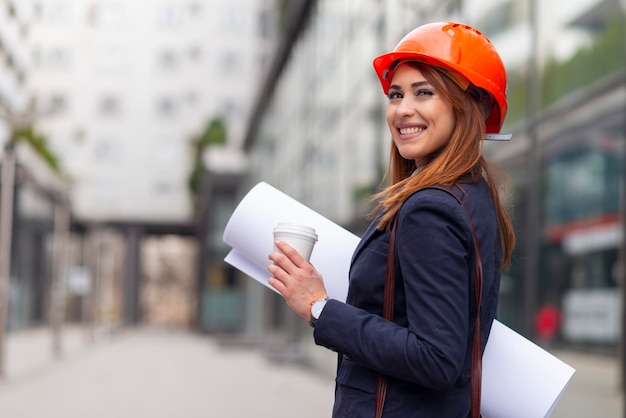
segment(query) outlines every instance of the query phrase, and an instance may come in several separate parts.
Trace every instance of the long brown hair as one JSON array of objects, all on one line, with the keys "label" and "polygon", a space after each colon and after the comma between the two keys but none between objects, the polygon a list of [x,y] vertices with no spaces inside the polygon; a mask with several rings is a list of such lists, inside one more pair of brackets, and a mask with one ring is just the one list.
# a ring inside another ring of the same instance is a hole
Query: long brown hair
[{"label": "long brown hair", "polygon": [[507,178],[504,172],[494,164],[487,161],[482,155],[483,140],[485,132],[484,114],[485,110],[480,99],[482,93],[474,85],[464,90],[450,78],[431,66],[418,62],[407,63],[419,70],[429,83],[444,97],[451,103],[456,122],[450,141],[441,149],[431,155],[424,166],[420,168],[419,175],[412,175],[416,168],[414,161],[403,158],[392,140],[387,177],[389,184],[384,190],[374,195],[373,199],[379,201],[371,216],[380,216],[377,227],[380,231],[389,229],[403,202],[416,191],[438,184],[453,186],[460,184],[478,181],[481,177],[486,181],[495,206],[502,250],[502,266],[508,268],[510,264],[511,254],[515,245],[515,233],[507,211],[501,200],[500,187],[505,185]]}]

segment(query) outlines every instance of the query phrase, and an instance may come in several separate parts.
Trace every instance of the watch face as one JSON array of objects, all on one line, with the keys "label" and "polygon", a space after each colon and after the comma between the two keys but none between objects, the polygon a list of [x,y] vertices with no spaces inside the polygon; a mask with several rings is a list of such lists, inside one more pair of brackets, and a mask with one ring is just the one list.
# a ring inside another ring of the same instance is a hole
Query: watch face
[{"label": "watch face", "polygon": [[311,308],[311,312],[312,316],[316,319],[319,319],[319,317],[326,303],[326,300],[321,300],[323,301],[318,301],[313,304]]}]

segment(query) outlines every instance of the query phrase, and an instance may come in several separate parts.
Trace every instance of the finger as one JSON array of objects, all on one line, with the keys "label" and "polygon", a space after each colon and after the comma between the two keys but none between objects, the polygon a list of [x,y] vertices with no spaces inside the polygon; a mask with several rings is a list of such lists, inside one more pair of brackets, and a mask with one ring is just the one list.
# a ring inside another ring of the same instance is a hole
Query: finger
[{"label": "finger", "polygon": [[277,278],[282,281],[289,278],[289,274],[285,268],[284,264],[286,263],[291,264],[284,255],[280,255],[273,264],[269,264],[267,268],[271,275]]},{"label": "finger", "polygon": [[308,264],[308,261],[302,257],[300,253],[287,243],[283,241],[276,241],[276,246],[295,266],[299,268],[303,267]]},{"label": "finger", "polygon": [[272,264],[279,266],[284,269],[284,266],[292,265],[293,264],[289,258],[285,254],[278,250],[273,252],[267,257],[274,263]]},{"label": "finger", "polygon": [[[274,263],[271,265],[278,267],[283,273],[290,274],[294,273],[297,269],[297,267],[289,257],[289,256],[279,250],[273,252],[269,255],[269,259]],[[276,274],[273,270],[272,273],[275,277]]]},{"label": "finger", "polygon": [[281,283],[279,286],[281,288],[280,292],[283,297],[290,286],[292,279],[289,273],[285,271],[282,267],[274,264],[268,266],[268,271],[272,274],[271,278]]},{"label": "finger", "polygon": [[284,297],[284,293],[287,289],[284,283],[278,279],[274,277],[270,277],[267,282],[277,291]]}]

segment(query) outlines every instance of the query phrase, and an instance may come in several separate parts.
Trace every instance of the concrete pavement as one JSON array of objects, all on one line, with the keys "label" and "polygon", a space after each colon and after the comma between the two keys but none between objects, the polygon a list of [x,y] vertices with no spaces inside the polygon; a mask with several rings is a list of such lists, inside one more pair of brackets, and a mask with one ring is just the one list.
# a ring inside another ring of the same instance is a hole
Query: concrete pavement
[{"label": "concrete pavement", "polygon": [[322,376],[302,367],[270,363],[256,350],[232,347],[222,348],[212,339],[183,332],[148,329],[140,329],[124,332],[107,341],[79,348],[80,335],[67,336],[66,341],[71,347],[64,359],[42,362],[42,350],[32,358],[35,363],[28,367],[19,350],[24,347],[38,344],[45,347],[48,337],[44,334],[19,335],[9,338],[9,362],[14,359],[7,378],[0,386],[0,417],[5,418],[175,418],[240,417],[275,418],[318,418],[330,415],[334,383],[331,376]]},{"label": "concrete pavement", "polygon": [[624,395],[619,376],[621,364],[616,357],[560,351],[552,353],[577,370],[561,399],[557,405],[551,418],[581,418],[585,417],[610,418],[624,418]]},{"label": "concrete pavement", "polygon": [[[64,331],[64,356],[60,359],[53,359],[50,348],[50,336],[46,330],[23,331],[9,334],[7,350],[7,376],[0,384],[0,418],[127,418],[136,417],[159,418],[231,417],[280,418],[317,418],[330,416],[334,383],[332,377],[295,364],[279,364],[269,361],[260,349],[221,344],[214,338],[176,331],[141,328],[123,331],[111,336],[100,335],[91,343],[81,329],[75,328]],[[582,417],[623,418],[622,395],[618,384],[619,362],[615,358],[568,352],[556,352],[557,356],[578,370],[551,418],[573,418]]]}]

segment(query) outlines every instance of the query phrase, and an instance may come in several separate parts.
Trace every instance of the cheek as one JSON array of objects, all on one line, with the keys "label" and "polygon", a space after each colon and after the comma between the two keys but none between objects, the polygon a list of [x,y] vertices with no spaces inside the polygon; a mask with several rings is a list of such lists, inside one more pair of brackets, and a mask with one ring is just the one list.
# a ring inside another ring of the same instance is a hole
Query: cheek
[{"label": "cheek", "polygon": [[393,118],[393,113],[394,113],[389,106],[388,106],[386,110],[386,119],[388,123],[388,124],[392,122]]},{"label": "cheek", "polygon": [[395,130],[394,125],[396,110],[390,106],[388,106],[386,112],[386,118],[389,129],[393,132]]}]

